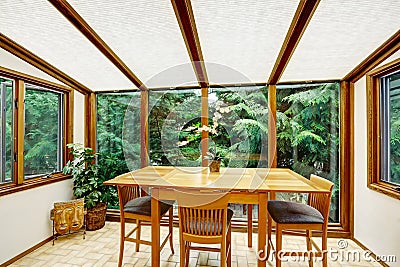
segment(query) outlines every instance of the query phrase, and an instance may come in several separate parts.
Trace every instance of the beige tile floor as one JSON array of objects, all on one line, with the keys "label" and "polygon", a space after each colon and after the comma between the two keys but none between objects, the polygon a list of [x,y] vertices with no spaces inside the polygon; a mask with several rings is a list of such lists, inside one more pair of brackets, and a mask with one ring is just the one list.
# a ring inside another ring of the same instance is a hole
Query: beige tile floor
[{"label": "beige tile floor", "polygon": [[[86,240],[82,240],[82,235],[79,233],[57,239],[53,247],[50,241],[41,247],[15,262],[10,266],[50,266],[54,267],[87,266],[117,266],[119,243],[119,223],[107,222],[105,227],[100,230],[92,232],[87,232]],[[363,252],[352,240],[328,239],[328,248],[339,252],[333,253],[328,265],[333,267],[358,266],[381,266],[379,263],[369,262],[363,259],[362,254],[359,260],[354,261],[352,252]],[[247,233],[232,232],[232,267],[248,267],[257,266],[256,248],[247,248]],[[134,244],[126,241],[124,257],[124,266],[151,266],[150,255],[150,246],[141,245],[140,252],[134,252]],[[219,266],[219,253],[211,252],[212,253],[192,251],[190,257],[190,261],[189,266]],[[171,252],[167,245],[161,253],[161,267],[172,267],[179,266],[179,254],[178,229],[174,228],[174,243],[175,255],[171,255]],[[285,236],[284,241],[284,248],[290,250],[296,250],[305,249],[304,237],[290,236]],[[282,266],[297,267],[308,266],[308,263],[294,258],[287,258],[288,261],[283,263]],[[145,227],[143,233],[144,238],[150,238],[150,227]],[[347,248],[343,249],[338,249],[338,242],[341,244],[347,244]],[[253,234],[253,243],[257,245],[257,234]],[[267,262],[267,266],[275,266],[275,262],[271,260]],[[313,266],[323,266],[318,260]],[[165,227],[162,227],[162,233],[166,233]],[[350,260],[347,260],[347,254],[351,254]],[[338,258],[336,261],[332,258]],[[317,243],[321,241],[317,239]]]}]

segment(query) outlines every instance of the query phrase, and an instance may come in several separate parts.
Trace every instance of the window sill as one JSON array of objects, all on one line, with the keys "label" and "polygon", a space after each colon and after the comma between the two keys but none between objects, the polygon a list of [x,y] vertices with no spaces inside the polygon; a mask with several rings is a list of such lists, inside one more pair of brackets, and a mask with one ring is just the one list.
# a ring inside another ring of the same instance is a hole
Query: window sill
[{"label": "window sill", "polygon": [[23,183],[18,185],[14,184],[10,184],[2,185],[0,187],[0,196],[2,196],[15,193],[17,192],[24,191],[29,189],[36,188],[41,186],[50,184],[65,180],[72,178],[72,176],[70,175],[65,175],[61,173],[58,173],[53,175],[49,178],[41,178],[41,177],[28,180],[27,180]]},{"label": "window sill", "polygon": [[384,194],[391,197],[398,199],[400,199],[400,191],[399,191],[395,189],[397,186],[387,183],[383,182],[375,182],[377,183],[372,183],[368,184],[368,188],[370,188],[370,189]]}]

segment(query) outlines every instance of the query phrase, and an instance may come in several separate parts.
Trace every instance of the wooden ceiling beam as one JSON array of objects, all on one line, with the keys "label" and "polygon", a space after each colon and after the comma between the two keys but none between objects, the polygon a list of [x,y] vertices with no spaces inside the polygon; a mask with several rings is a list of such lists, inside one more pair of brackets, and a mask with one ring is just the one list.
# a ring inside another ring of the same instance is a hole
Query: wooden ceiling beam
[{"label": "wooden ceiling beam", "polygon": [[373,52],[364,60],[343,78],[344,81],[355,82],[365,75],[370,71],[376,67],[387,58],[398,50],[400,49],[400,30],[399,30]]},{"label": "wooden ceiling beam", "polygon": [[315,11],[320,1],[321,0],[300,0],[299,4],[288,31],[277,58],[273,69],[268,80],[268,84],[272,84],[274,85],[278,82],[286,67],[297,46]]},{"label": "wooden ceiling beam", "polygon": [[190,57],[192,62],[193,67],[199,84],[201,88],[207,88],[209,84],[203,57],[198,34],[190,0],[171,0],[175,13],[178,22]]},{"label": "wooden ceiling beam", "polygon": [[83,34],[89,41],[121,71],[131,82],[141,90],[148,90],[144,84],[114,52],[103,40],[89,25],[76,11],[66,0],[49,0],[49,2]]},{"label": "wooden ceiling beam", "polygon": [[87,87],[80,83],[52,65],[23,47],[6,36],[0,32],[0,47],[18,57],[37,68],[67,85],[81,93],[84,94],[92,93],[93,91]]}]

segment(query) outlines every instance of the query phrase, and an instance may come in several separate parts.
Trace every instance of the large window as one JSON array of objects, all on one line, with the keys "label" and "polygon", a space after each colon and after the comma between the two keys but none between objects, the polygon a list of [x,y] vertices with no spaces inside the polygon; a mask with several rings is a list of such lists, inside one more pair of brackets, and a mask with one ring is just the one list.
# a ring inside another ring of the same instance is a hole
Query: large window
[{"label": "large window", "polygon": [[193,134],[185,129],[189,127],[200,128],[201,120],[201,89],[191,89],[189,90],[149,91],[149,153],[151,165],[182,166],[201,166],[201,133]]},{"label": "large window", "polygon": [[[277,133],[278,167],[289,168],[306,177],[310,177],[310,174],[315,174],[330,180],[335,184],[333,190],[330,217],[330,222],[339,222],[339,192],[340,188],[339,169],[339,83],[325,83],[323,84],[311,84],[283,85],[277,86]],[[306,194],[282,194],[278,197],[302,202],[306,201]]]},{"label": "large window", "polygon": [[400,185],[400,70],[387,76],[381,78],[380,102],[381,108],[381,147],[382,169],[381,180],[390,183],[397,185]]},{"label": "large window", "polygon": [[1,101],[0,108],[1,106],[0,115],[0,128],[1,132],[0,145],[1,152],[0,165],[0,184],[11,183],[13,178],[13,116],[13,87],[14,81],[0,77],[0,95]]},{"label": "large window", "polygon": [[209,95],[209,115],[211,128],[216,125],[215,134],[211,133],[209,147],[218,151],[224,159],[225,166],[234,167],[247,167],[252,168],[268,166],[267,158],[268,148],[267,144],[268,136],[268,113],[267,87],[251,86],[247,87],[211,88]]},{"label": "large window", "polygon": [[400,199],[400,59],[395,61],[370,72],[367,76],[368,139],[368,187],[372,189],[390,196],[396,198]]},{"label": "large window", "polygon": [[26,84],[25,89],[25,113],[24,162],[24,169],[25,179],[30,179],[47,174],[61,171],[63,163],[63,120],[64,116],[63,99],[63,94],[58,92],[48,90],[34,85]]},{"label": "large window", "polygon": [[[128,171],[140,168],[140,92],[126,92],[124,93],[101,93],[97,95],[97,150],[100,154],[98,159],[98,163],[101,167],[99,171],[100,179],[105,181],[117,176]],[[118,197],[115,188],[107,186],[108,194],[107,202],[110,208],[118,208]]]},{"label": "large window", "polygon": [[34,77],[0,67],[0,117],[0,196],[5,195],[70,178],[60,172],[68,157],[65,144],[72,142],[72,122],[73,96],[72,89],[58,84],[38,79]]},{"label": "large window", "polygon": [[[148,90],[148,133],[148,153],[150,165],[181,166],[202,166],[202,130],[208,129],[208,149],[215,151],[223,158],[223,166],[232,168],[243,167],[251,168],[268,167],[268,120],[270,113],[268,101],[268,88],[264,86],[212,87],[208,89],[208,97],[202,100],[200,89]],[[277,163],[278,167],[289,168],[308,178],[312,173],[331,180],[335,184],[331,203],[330,222],[340,223],[340,193],[339,154],[340,150],[339,111],[340,87],[337,83],[321,83],[278,85],[276,89]],[[97,103],[98,114],[97,127],[98,151],[103,155],[119,154],[121,161],[110,161],[111,164],[125,163],[122,158],[127,155],[125,140],[132,148],[132,157],[137,164],[132,168],[123,164],[123,168],[115,167],[120,172],[140,168],[140,157],[147,156],[140,151],[141,107],[145,104],[138,93],[126,93],[98,94]],[[307,194],[288,194],[278,194],[278,198],[303,202],[307,201]],[[247,214],[247,205],[233,205],[236,218],[245,218]],[[208,102],[208,127],[202,126],[202,106]],[[257,219],[257,205],[253,210],[253,217]],[[128,129],[130,133],[130,138],[124,138]]]}]

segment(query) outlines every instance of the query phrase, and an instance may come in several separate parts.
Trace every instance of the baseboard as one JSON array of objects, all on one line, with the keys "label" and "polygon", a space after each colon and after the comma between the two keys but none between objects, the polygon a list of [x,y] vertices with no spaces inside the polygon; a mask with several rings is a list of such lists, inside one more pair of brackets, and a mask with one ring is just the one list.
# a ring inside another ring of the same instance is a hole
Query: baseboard
[{"label": "baseboard", "polygon": [[[358,240],[356,238],[352,237],[352,240],[359,246],[364,250],[367,250],[371,252],[371,256],[375,259],[377,258],[376,254],[374,253],[369,249],[362,243]],[[380,264],[385,267],[390,267],[386,262],[380,261],[376,261]]]},{"label": "baseboard", "polygon": [[9,260],[1,264],[0,263],[0,267],[4,267],[9,265],[13,263],[19,259],[25,256],[38,248],[42,246],[53,239],[53,237],[51,236],[49,237],[37,244],[32,247],[21,253]]}]

